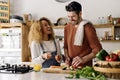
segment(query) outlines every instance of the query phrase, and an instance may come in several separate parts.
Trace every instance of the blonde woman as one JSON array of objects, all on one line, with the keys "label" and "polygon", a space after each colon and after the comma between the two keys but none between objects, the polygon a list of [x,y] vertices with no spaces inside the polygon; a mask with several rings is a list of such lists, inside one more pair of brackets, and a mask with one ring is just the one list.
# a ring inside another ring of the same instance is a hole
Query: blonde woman
[{"label": "blonde woman", "polygon": [[55,39],[54,34],[52,27],[52,25],[49,19],[44,17],[42,17],[39,21],[35,21],[32,25],[30,29],[28,41],[29,41],[30,48],[32,60],[33,63],[37,63],[42,64],[42,67],[45,68],[52,66],[50,65],[55,66],[59,66],[62,58],[61,55],[60,47],[59,42]]}]

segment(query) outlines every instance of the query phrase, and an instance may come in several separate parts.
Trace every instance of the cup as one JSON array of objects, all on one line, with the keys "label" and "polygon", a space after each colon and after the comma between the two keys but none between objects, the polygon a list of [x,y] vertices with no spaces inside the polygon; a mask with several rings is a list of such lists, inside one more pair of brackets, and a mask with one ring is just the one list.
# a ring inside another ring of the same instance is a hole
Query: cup
[{"label": "cup", "polygon": [[41,70],[42,66],[43,65],[38,64],[34,64],[33,69],[35,72],[39,72]]}]

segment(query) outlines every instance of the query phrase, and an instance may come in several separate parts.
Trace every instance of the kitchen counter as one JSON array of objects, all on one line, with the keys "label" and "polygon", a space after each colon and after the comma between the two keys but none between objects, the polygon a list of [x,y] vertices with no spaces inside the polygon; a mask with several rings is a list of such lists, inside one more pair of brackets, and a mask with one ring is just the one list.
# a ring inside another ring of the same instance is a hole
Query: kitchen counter
[{"label": "kitchen counter", "polygon": [[[41,71],[41,72],[29,72],[29,73],[25,73],[25,74],[3,74],[3,73],[0,73],[0,80],[70,80],[65,78],[65,76],[67,76],[67,74],[54,74],[54,73],[45,73]],[[83,80],[87,80],[87,79],[83,79]],[[70,79],[71,80],[71,79]],[[74,79],[73,79],[74,80]],[[76,79],[75,80],[76,80]]]},{"label": "kitchen counter", "polygon": [[[46,73],[42,71],[43,69],[39,72],[34,72],[34,71],[22,74],[12,74],[4,73],[0,73],[0,80],[89,80],[84,78],[76,79],[68,79],[64,77],[69,75],[69,74],[55,73]],[[26,64],[31,65],[31,63],[29,62],[23,62],[21,63],[13,63],[16,64]],[[109,80],[120,80],[120,79],[106,79]]]},{"label": "kitchen counter", "polygon": [[[49,73],[45,73],[41,71],[39,72],[33,72],[35,71],[23,74],[8,74],[0,73],[0,80],[89,80],[87,79],[82,79],[84,78],[80,79],[66,79],[65,76],[69,75],[67,74],[61,74]],[[107,79],[110,80],[120,80],[120,79]]]}]

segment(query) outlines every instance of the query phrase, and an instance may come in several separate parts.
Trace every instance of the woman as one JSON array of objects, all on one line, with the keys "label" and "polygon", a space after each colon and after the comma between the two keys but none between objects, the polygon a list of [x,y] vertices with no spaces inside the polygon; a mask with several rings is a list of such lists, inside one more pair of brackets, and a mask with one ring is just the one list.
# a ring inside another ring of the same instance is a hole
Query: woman
[{"label": "woman", "polygon": [[40,20],[33,23],[30,29],[29,36],[28,41],[29,39],[30,51],[31,49],[32,62],[35,63],[42,64],[42,67],[45,68],[52,66],[50,65],[59,66],[62,58],[61,59],[61,54],[59,42],[56,39],[55,41],[54,33],[52,28],[52,24],[51,24],[50,20],[44,17],[40,19]]}]

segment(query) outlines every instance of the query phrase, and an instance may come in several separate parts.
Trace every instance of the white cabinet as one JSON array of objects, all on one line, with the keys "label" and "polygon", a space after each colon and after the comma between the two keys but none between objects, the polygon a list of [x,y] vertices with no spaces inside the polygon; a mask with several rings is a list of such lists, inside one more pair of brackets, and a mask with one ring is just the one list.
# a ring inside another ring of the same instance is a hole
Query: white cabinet
[{"label": "white cabinet", "polygon": [[20,55],[21,51],[19,50],[17,51],[0,51],[0,63],[14,63],[21,62],[21,56]]},{"label": "white cabinet", "polygon": [[19,49],[21,45],[20,40],[21,32],[21,28],[5,28],[7,29],[3,28],[1,29],[0,30],[0,39],[1,43],[0,44],[0,48],[1,48],[5,49],[3,48],[7,49],[5,48],[10,49],[8,48],[12,49],[11,48],[15,49]]},{"label": "white cabinet", "polygon": [[16,24],[15,22],[13,26],[13,22],[12,24],[0,24],[0,63],[12,63],[21,62],[22,58],[21,60],[21,52],[22,54],[21,46],[22,42],[21,41],[22,37],[21,39],[22,36],[21,35],[22,32],[21,27],[22,26],[21,23]]}]

